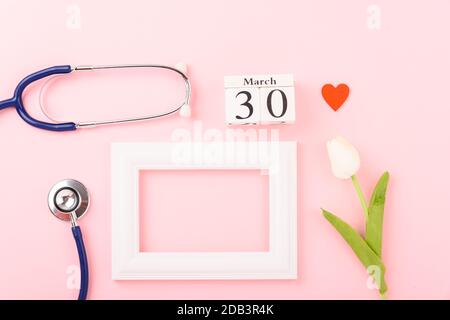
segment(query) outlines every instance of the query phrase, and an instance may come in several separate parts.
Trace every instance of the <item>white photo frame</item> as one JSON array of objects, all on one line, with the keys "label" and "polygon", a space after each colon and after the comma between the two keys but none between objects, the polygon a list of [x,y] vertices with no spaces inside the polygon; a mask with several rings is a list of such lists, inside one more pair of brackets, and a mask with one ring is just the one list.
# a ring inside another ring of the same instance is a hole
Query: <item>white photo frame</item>
[{"label": "white photo frame", "polygon": [[[112,279],[117,280],[177,280],[228,279],[297,279],[297,153],[296,142],[274,142],[214,142],[162,143],[113,143],[111,148],[112,188]],[[179,169],[188,170],[221,169],[241,170],[260,169],[269,175],[269,250],[261,252],[140,252],[139,203],[139,175],[141,170],[176,170]]]}]

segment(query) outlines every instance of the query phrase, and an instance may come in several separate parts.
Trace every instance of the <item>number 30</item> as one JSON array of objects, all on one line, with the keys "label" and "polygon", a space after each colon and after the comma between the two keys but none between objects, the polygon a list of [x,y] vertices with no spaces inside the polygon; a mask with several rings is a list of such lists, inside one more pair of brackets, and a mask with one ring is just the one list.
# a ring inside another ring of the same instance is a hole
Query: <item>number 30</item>
[{"label": "number 30", "polygon": [[[273,89],[275,90],[270,91],[267,97],[266,106],[270,114],[275,118],[280,118],[284,116],[287,110],[287,99],[286,95],[282,90],[278,89]],[[236,98],[241,95],[245,95],[247,97],[246,98],[245,102],[241,103],[241,105],[247,107],[249,111],[247,116],[243,117],[239,115],[236,116],[236,118],[241,120],[243,119],[247,119],[251,117],[254,111],[253,105],[250,102],[250,101],[252,97],[251,93],[247,91],[239,91],[241,92],[237,93]],[[273,106],[272,102],[273,94],[278,91],[281,95],[282,101],[282,110],[280,114],[276,115],[273,110]]]}]

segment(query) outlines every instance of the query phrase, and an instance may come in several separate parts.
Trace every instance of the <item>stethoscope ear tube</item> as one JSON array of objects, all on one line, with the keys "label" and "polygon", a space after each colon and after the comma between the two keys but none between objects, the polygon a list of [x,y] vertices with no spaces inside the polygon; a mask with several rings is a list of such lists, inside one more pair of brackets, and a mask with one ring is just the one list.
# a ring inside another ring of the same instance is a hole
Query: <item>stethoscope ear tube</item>
[{"label": "stethoscope ear tube", "polygon": [[76,244],[79,257],[80,264],[81,280],[80,289],[79,293],[78,300],[86,300],[88,291],[89,279],[88,263],[86,251],[83,240],[81,230],[79,226],[72,227],[72,231]]}]

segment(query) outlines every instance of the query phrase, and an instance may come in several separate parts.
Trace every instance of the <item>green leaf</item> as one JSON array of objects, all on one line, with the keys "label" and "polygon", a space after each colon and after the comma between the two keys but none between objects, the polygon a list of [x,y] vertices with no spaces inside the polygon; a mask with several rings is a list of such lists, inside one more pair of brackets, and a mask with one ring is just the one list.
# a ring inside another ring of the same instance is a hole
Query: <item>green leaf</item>
[{"label": "green leaf", "polygon": [[380,294],[384,294],[387,290],[387,286],[384,279],[385,271],[385,267],[382,261],[378,256],[361,236],[349,225],[338,217],[331,213],[327,211],[322,209],[324,217],[330,222],[350,246],[356,255],[367,270],[369,267],[373,268],[374,266],[378,267],[380,272],[379,277],[380,282],[379,285],[379,290]]},{"label": "green leaf", "polygon": [[389,173],[385,172],[381,177],[373,191],[368,210],[369,215],[366,224],[366,242],[381,259],[382,255],[382,240],[383,222],[385,202],[385,198],[389,177]]}]

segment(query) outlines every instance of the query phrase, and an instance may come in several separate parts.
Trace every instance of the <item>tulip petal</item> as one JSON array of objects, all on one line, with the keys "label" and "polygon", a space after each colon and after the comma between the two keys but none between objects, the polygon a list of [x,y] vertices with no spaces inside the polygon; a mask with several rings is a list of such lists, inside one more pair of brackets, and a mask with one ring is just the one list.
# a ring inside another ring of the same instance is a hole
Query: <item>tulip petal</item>
[{"label": "tulip petal", "polygon": [[360,165],[360,159],[359,154],[355,147],[342,137],[339,136],[327,142],[327,149],[333,175],[340,179],[348,179],[352,176],[356,174],[359,169]]}]

